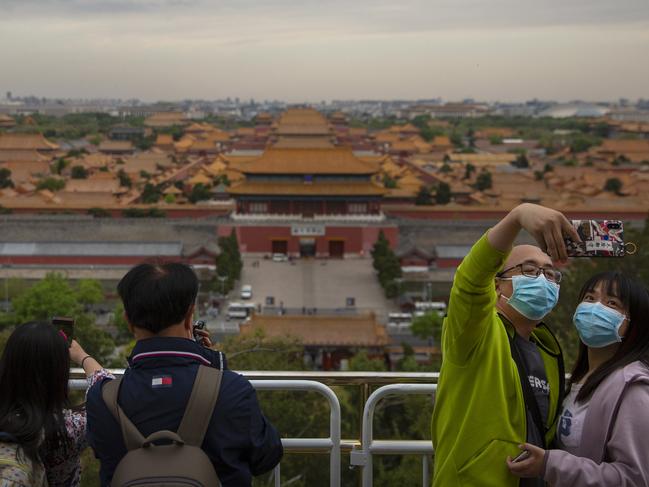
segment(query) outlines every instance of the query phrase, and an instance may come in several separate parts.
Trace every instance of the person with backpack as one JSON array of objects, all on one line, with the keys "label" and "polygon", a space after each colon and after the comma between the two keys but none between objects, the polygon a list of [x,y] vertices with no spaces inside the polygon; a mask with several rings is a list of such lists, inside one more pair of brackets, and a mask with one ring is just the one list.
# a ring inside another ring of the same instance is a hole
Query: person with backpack
[{"label": "person with backpack", "polygon": [[206,331],[198,332],[202,344],[194,339],[192,318],[198,290],[198,280],[191,268],[181,263],[145,264],[133,267],[118,284],[118,292],[124,305],[125,317],[136,340],[135,346],[128,360],[129,365],[120,381],[106,380],[90,388],[87,399],[88,423],[88,440],[100,462],[101,486],[184,485],[243,487],[252,485],[252,477],[272,470],[282,458],[283,450],[279,434],[262,413],[252,386],[244,377],[229,370],[223,354],[203,346],[210,344]]},{"label": "person with backpack", "polygon": [[68,384],[70,365],[71,361],[84,368],[90,386],[99,381],[112,376],[95,360],[91,358],[75,340],[70,341],[48,322],[32,322],[18,326],[9,337],[0,360],[0,485],[23,486],[77,487],[80,483],[80,454],[87,446],[85,435],[86,429],[86,412],[83,408],[70,406]]}]

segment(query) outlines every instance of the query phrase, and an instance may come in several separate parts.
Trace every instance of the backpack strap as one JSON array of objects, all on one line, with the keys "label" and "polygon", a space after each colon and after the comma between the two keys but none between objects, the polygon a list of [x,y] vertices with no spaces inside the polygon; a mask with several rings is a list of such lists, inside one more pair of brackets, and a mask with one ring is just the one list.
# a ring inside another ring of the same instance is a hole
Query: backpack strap
[{"label": "backpack strap", "polygon": [[124,443],[128,451],[131,451],[140,448],[145,441],[145,439],[136,427],[130,420],[119,405],[117,399],[122,378],[105,381],[102,386],[102,397],[107,407],[111,412],[119,424],[121,429]]},{"label": "backpack strap", "polygon": [[201,365],[198,370],[186,409],[177,432],[185,443],[192,446],[201,447],[210,422],[212,418],[213,411],[218,397],[223,373],[222,370]]}]

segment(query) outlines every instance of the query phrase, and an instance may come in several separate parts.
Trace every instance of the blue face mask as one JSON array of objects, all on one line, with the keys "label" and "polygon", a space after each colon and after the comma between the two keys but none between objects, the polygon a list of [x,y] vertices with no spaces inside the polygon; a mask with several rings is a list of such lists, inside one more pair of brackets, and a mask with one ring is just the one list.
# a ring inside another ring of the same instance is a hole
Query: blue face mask
[{"label": "blue face mask", "polygon": [[558,301],[559,291],[559,285],[550,281],[541,273],[537,278],[521,275],[512,276],[513,293],[508,299],[508,304],[522,315],[531,320],[540,320],[548,314],[556,305]]},{"label": "blue face mask", "polygon": [[621,342],[622,338],[619,334],[619,330],[624,321],[626,316],[611,308],[606,306],[599,302],[583,302],[578,305],[573,318],[573,322],[583,343],[588,347],[599,348],[607,346],[617,342]]}]

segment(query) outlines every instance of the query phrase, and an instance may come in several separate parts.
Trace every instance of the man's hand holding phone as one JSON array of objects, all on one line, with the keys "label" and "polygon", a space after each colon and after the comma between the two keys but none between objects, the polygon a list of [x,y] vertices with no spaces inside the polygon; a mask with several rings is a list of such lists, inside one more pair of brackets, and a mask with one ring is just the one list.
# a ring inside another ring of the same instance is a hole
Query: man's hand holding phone
[{"label": "man's hand holding phone", "polygon": [[511,473],[517,477],[530,478],[542,477],[545,458],[545,450],[536,446],[526,443],[518,446],[522,451],[519,455],[512,459],[509,455],[506,460],[507,465]]}]

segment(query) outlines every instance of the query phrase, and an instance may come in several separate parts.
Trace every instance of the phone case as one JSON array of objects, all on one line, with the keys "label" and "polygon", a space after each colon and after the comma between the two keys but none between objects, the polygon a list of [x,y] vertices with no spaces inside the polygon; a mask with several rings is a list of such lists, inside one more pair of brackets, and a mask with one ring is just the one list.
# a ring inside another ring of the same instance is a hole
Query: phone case
[{"label": "phone case", "polygon": [[571,222],[577,231],[582,240],[582,244],[576,243],[569,239],[566,239],[566,246],[569,257],[624,257],[626,250],[623,235],[623,222],[618,220],[572,220]]}]

